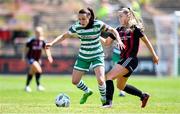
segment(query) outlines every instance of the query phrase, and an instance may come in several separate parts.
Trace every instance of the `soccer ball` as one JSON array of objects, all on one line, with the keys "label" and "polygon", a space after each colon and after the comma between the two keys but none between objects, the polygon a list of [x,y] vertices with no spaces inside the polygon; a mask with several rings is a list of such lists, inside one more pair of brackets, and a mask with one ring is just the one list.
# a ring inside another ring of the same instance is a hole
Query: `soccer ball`
[{"label": "soccer ball", "polygon": [[69,96],[64,93],[62,93],[58,95],[57,96],[55,100],[55,103],[57,107],[69,107],[70,105],[70,100]]}]

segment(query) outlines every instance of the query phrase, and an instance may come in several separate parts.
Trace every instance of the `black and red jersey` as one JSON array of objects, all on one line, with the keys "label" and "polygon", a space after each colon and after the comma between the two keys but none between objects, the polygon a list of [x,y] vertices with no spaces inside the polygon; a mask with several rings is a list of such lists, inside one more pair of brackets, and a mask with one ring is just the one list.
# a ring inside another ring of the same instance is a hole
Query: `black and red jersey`
[{"label": "black and red jersey", "polygon": [[137,55],[139,48],[139,43],[140,37],[141,39],[144,35],[143,31],[140,30],[142,29],[135,27],[137,26],[133,26],[129,28],[121,27],[119,27],[116,29],[118,32],[121,39],[125,46],[125,49],[121,50],[121,55],[120,53],[121,58],[136,57],[137,57]]},{"label": "black and red jersey", "polygon": [[38,61],[40,59],[42,51],[42,49],[45,49],[45,41],[37,39],[31,39],[30,41],[26,43],[26,47],[30,48],[29,49],[27,53],[27,58],[30,59],[32,58]]}]

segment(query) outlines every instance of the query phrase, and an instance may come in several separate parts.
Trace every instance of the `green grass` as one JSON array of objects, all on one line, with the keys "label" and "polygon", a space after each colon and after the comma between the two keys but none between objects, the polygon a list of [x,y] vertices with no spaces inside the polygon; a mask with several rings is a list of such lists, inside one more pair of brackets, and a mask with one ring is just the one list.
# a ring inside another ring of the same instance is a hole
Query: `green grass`
[{"label": "green grass", "polygon": [[[173,77],[165,78],[154,78],[146,77],[138,76],[140,77],[132,76],[128,81],[128,83],[134,85],[140,89],[145,91],[151,94],[150,99],[146,108],[142,109],[140,107],[140,102],[139,98],[131,95],[127,95],[126,97],[119,97],[117,88],[115,91],[113,104],[113,108],[107,109],[101,108],[100,96],[98,90],[96,78],[93,76],[88,76],[82,77],[88,86],[92,89],[94,93],[88,100],[86,104],[80,105],[79,101],[83,93],[71,84],[71,76],[46,76],[42,77],[42,84],[45,86],[46,90],[45,92],[38,92],[36,89],[36,85],[34,79],[31,84],[32,93],[25,93],[24,88],[26,77],[24,76],[17,76],[13,75],[11,76],[3,75],[5,76],[0,75],[0,113],[19,113],[17,114],[23,113],[28,114],[26,113],[32,114],[43,113],[47,114],[47,113],[51,114],[55,113],[64,114],[108,114],[131,113],[160,113],[164,114],[166,113],[170,114],[175,113],[180,113],[180,78],[171,78]],[[69,95],[71,100],[71,104],[69,108],[60,108],[55,106],[54,102],[56,97],[61,91]]]}]

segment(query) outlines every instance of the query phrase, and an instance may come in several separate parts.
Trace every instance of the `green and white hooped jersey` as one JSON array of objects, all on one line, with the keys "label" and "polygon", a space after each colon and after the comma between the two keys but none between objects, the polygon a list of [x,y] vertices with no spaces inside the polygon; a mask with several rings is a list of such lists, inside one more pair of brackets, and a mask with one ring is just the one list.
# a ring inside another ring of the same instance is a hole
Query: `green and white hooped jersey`
[{"label": "green and white hooped jersey", "polygon": [[83,59],[93,59],[97,57],[103,57],[104,55],[103,49],[102,45],[100,41],[100,35],[104,25],[107,27],[107,25],[101,21],[97,20],[95,20],[92,28],[86,29],[79,24],[79,21],[78,21],[70,27],[69,32],[74,34],[80,39],[81,43],[80,49],[79,50],[79,54],[78,56]]}]

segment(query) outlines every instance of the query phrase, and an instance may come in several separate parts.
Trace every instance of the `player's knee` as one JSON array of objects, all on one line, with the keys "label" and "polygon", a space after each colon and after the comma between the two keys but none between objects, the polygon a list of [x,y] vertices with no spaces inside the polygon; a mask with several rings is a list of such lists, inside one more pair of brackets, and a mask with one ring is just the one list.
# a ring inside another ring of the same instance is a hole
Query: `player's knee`
[{"label": "player's knee", "polygon": [[109,76],[106,76],[106,80],[113,80],[113,77]]},{"label": "player's knee", "polygon": [[97,80],[99,85],[103,85],[105,83],[105,79],[104,78],[100,78],[98,79]]},{"label": "player's knee", "polygon": [[102,85],[106,82],[102,80],[98,80],[98,84],[101,85]]},{"label": "player's knee", "polygon": [[41,74],[42,72],[42,70],[40,70],[37,72]]},{"label": "player's knee", "polygon": [[41,69],[37,69],[35,73],[40,73],[41,75],[42,71]]},{"label": "player's knee", "polygon": [[41,72],[35,72],[41,74],[43,73]]},{"label": "player's knee", "polygon": [[122,85],[117,84],[117,88],[121,90],[124,90],[124,86]]},{"label": "player's knee", "polygon": [[80,82],[76,80],[72,80],[72,84],[75,85],[76,85]]}]

